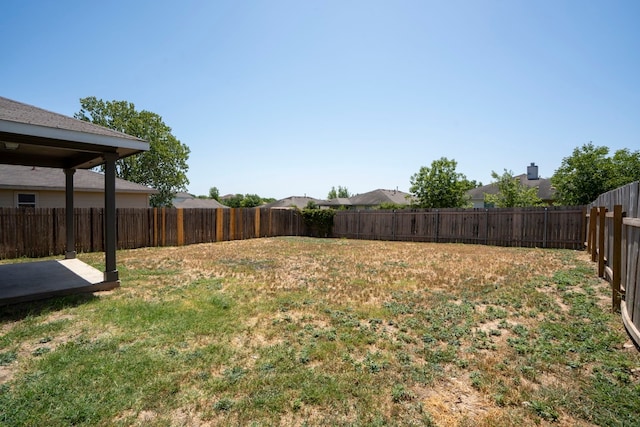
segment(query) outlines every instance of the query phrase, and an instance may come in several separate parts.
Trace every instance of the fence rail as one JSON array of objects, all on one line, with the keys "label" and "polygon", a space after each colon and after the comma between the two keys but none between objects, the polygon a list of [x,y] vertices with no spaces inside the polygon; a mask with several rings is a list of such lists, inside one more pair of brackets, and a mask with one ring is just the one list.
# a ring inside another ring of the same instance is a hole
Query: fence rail
[{"label": "fence rail", "polygon": [[640,345],[640,182],[635,182],[599,196],[589,207],[588,220],[587,249],[591,254],[591,260],[598,263],[598,275],[606,279],[611,283],[612,293],[612,308],[620,313],[627,330],[637,345]]},{"label": "fence rail", "polygon": [[359,239],[465,243],[503,246],[584,249],[585,209],[580,207],[549,207],[545,208],[483,209],[446,209],[424,210],[372,211],[338,211],[334,219],[333,236]]}]

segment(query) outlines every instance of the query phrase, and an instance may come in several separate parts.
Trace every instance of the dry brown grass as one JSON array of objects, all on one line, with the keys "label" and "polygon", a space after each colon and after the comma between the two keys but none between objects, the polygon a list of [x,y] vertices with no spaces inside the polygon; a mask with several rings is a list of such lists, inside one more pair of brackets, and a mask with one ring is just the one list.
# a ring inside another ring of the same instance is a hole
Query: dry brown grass
[{"label": "dry brown grass", "polygon": [[[251,288],[252,299],[256,300],[290,291],[303,291],[311,298],[321,298],[329,305],[353,308],[365,312],[369,306],[374,312],[394,291],[458,293],[462,289],[472,292],[489,284],[501,285],[518,285],[504,281],[524,282],[538,276],[548,276],[565,264],[559,252],[539,249],[520,249],[451,244],[298,239],[279,238],[229,242],[163,249],[144,249],[121,253],[119,263],[137,268],[160,269],[179,269],[178,273],[162,279],[162,285],[182,286],[198,278],[218,277],[236,279],[234,283]],[[416,397],[432,415],[437,425],[455,425],[462,422],[480,425],[510,424],[504,410],[470,385],[468,374],[460,378],[449,377],[427,387],[415,386],[414,391]],[[230,342],[237,349],[254,350],[256,346],[274,345],[280,341],[267,330],[240,334]],[[127,291],[149,298],[158,283],[142,283],[127,287]],[[493,366],[504,354],[476,354],[477,365]],[[254,319],[247,329],[255,329],[255,325],[284,317],[283,313],[274,313],[270,319]],[[308,315],[304,312],[287,311],[286,316],[295,322]],[[308,324],[326,328],[326,321],[314,318]],[[288,422],[282,419],[285,424],[299,425],[300,417],[296,416]],[[579,425],[576,420],[564,418],[563,425]],[[496,322],[480,325],[481,329],[495,329]],[[503,346],[509,334],[505,333],[496,341]],[[385,405],[391,413],[393,406],[389,400]],[[390,328],[387,333],[397,332]]]},{"label": "dry brown grass", "polygon": [[[181,300],[180,291],[217,278],[221,292],[243,308],[239,330],[222,343],[233,350],[233,364],[252,372],[257,370],[256,364],[265,349],[290,346],[300,353],[309,342],[305,330],[320,334],[339,330],[334,313],[346,313],[354,317],[362,329],[373,330],[371,342],[358,346],[343,343],[340,336],[331,342],[338,354],[315,356],[305,368],[335,376],[366,363],[368,355],[377,355],[388,365],[377,378],[379,390],[371,392],[370,403],[387,419],[400,424],[425,423],[425,412],[434,424],[470,426],[545,425],[550,422],[532,413],[524,396],[534,396],[545,388],[567,387],[566,368],[551,366],[545,371],[521,377],[518,370],[524,362],[508,363],[516,355],[507,340],[516,337],[517,326],[533,330],[549,313],[561,317],[570,309],[550,279],[555,272],[589,262],[583,253],[553,250],[506,248],[468,245],[287,238],[269,238],[168,248],[148,248],[117,253],[123,283],[120,289],[100,295],[103,300],[142,300],[152,303]],[[171,425],[230,425],[247,421],[240,412],[214,412],[210,407],[225,394],[212,394],[191,384],[182,385],[189,391],[184,403],[162,415],[150,410],[126,409],[111,421],[143,425],[168,419]],[[406,366],[431,366],[421,329],[411,330],[410,321],[438,311],[443,304],[470,310],[461,322],[447,327],[459,327],[463,334],[454,347],[445,340],[430,343],[429,352],[454,351],[453,359],[438,364],[442,370],[429,381],[410,380]],[[337,405],[338,409],[316,404],[286,409],[264,421],[284,425],[322,424],[328,417],[339,424],[365,423],[366,417],[355,415],[359,404],[356,398]],[[115,327],[96,326],[76,318],[73,328],[65,330],[67,338],[76,333],[118,335],[125,333]],[[553,425],[592,425],[572,414],[562,411]],[[216,336],[196,336],[185,345],[194,350],[219,341]],[[394,313],[388,304],[395,302],[421,310],[420,314]],[[399,382],[407,385],[407,396],[392,400],[391,387]],[[595,284],[600,305],[608,307],[605,282]],[[219,381],[231,364],[210,367],[209,374]],[[91,263],[100,263],[101,254],[82,254],[81,258]],[[10,380],[12,365],[0,371],[0,380]],[[547,281],[527,292],[519,290],[527,283]],[[232,392],[235,402],[249,398],[240,391]],[[409,361],[404,365],[396,360],[401,352]],[[15,325],[4,323],[1,332],[7,333]],[[187,308],[196,302],[180,301]],[[198,374],[187,371],[185,378]],[[481,380],[472,376],[480,371]],[[51,314],[50,322],[60,314]],[[24,347],[25,354],[34,350]],[[362,385],[370,388],[374,382]]]}]

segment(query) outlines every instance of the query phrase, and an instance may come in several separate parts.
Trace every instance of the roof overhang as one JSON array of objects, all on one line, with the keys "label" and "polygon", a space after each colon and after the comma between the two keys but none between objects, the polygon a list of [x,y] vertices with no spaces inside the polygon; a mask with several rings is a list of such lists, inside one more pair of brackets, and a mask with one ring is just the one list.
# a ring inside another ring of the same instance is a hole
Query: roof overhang
[{"label": "roof overhang", "polygon": [[84,132],[61,128],[57,128],[0,119],[0,162],[7,164],[62,168],[75,168],[88,169],[104,163],[104,153],[115,153],[121,158],[149,149],[149,144],[143,140]]}]

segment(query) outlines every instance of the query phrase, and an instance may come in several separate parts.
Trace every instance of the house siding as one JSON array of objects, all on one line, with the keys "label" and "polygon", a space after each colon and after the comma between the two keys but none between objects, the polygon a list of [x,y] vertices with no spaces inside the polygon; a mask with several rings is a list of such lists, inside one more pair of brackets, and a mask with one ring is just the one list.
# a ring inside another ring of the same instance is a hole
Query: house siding
[{"label": "house siding", "polygon": [[[16,207],[16,193],[33,193],[37,194],[36,207],[41,208],[61,208],[65,207],[65,191],[29,190],[12,190],[2,189],[0,192],[0,207]],[[142,193],[116,193],[116,208],[149,208],[149,195]],[[86,192],[76,191],[74,194],[74,207],[79,208],[104,208],[104,193],[100,192]]]},{"label": "house siding", "polygon": [[15,207],[14,192],[10,190],[0,190],[0,207]]}]

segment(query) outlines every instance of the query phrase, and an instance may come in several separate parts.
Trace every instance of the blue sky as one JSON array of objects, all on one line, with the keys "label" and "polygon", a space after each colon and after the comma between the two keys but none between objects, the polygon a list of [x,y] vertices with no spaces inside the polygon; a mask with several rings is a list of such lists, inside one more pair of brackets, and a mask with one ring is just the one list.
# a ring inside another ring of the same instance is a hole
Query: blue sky
[{"label": "blue sky", "polygon": [[346,186],[354,194],[379,188],[409,190],[411,175],[442,156],[458,161],[458,171],[484,184],[491,182],[491,171],[523,173],[532,161],[539,165],[541,175],[549,178],[573,149],[589,142],[615,149],[640,150],[640,1],[493,0],[405,1],[318,1],[226,1],[48,1],[4,0],[0,17],[1,52],[0,95],[70,116],[80,110],[79,99],[90,95],[105,100],[125,100],[160,115],[179,140],[190,147],[189,192],[204,195],[215,185],[222,193],[253,193],[278,199],[296,194],[324,198],[332,186]]}]

